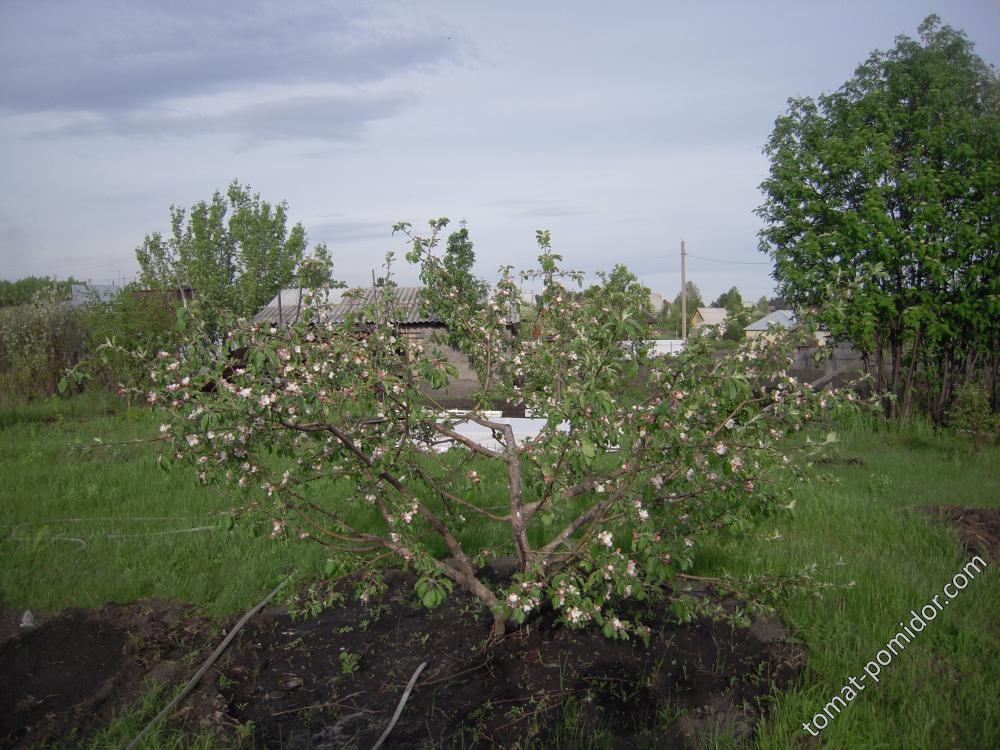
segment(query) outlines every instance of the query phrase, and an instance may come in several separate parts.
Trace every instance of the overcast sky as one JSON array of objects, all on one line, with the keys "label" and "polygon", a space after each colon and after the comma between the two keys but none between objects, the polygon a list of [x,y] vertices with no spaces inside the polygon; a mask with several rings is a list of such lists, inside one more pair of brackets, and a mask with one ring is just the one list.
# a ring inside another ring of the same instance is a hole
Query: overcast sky
[{"label": "overcast sky", "polygon": [[[679,243],[683,237],[691,254],[739,264],[689,259],[688,274],[709,300],[734,284],[752,299],[771,291],[770,267],[757,249],[759,186],[768,166],[760,150],[788,97],[834,91],[873,49],[892,47],[896,34],[915,36],[918,23],[932,11],[970,36],[984,60],[1000,62],[1000,4],[997,0],[786,2],[294,2],[0,1],[0,278],[48,275],[106,281],[135,275],[134,249],[149,231],[167,231],[169,205],[189,206],[238,178],[270,201],[287,200],[292,221],[303,221],[311,241],[329,244],[339,279],[363,284],[388,250],[406,249],[390,225],[402,219],[421,227],[431,217],[466,219],[476,246],[478,272],[492,279],[499,264],[531,265],[536,228],[549,228],[568,265],[591,273],[624,262],[652,289],[673,297],[679,287]],[[405,260],[397,268],[400,282],[416,280]]]}]

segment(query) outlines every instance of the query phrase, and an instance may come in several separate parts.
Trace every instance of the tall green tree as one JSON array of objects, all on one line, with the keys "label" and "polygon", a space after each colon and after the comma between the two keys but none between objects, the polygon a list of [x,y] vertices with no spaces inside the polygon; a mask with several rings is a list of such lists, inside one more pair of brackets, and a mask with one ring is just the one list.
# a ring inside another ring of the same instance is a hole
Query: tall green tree
[{"label": "tall green tree", "polygon": [[761,249],[773,257],[780,295],[795,305],[820,307],[832,334],[852,341],[872,362],[889,414],[906,414],[917,379],[931,383],[928,404],[936,416],[942,415],[956,380],[984,366],[996,372],[1000,307],[997,215],[1000,178],[1000,123],[997,106],[1000,94],[996,72],[975,54],[968,38],[931,15],[919,27],[919,41],[901,35],[891,50],[874,52],[842,87],[832,94],[790,100],[788,112],[778,118],[765,150],[770,159],[770,174],[763,184]]},{"label": "tall green tree", "polygon": [[[698,307],[706,307],[700,290],[695,283],[691,281],[687,281],[685,286],[686,296],[686,307],[689,318]],[[679,312],[681,303],[681,295],[680,292],[676,295],[674,302],[674,306]]]},{"label": "tall green tree", "polygon": [[741,294],[736,286],[732,286],[728,291],[721,293],[718,298],[712,302],[711,306],[724,308],[731,314],[738,312],[742,312],[744,308],[744,303]]},{"label": "tall green tree", "polygon": [[240,317],[251,317],[282,288],[297,284],[312,288],[332,283],[332,263],[326,247],[321,244],[308,251],[305,228],[299,223],[287,228],[287,203],[271,204],[234,180],[224,195],[217,190],[209,202],[201,201],[188,210],[174,206],[170,208],[171,228],[168,237],[154,231],[136,250],[142,284],[154,288],[188,285],[194,288],[198,305],[211,315],[228,312]]},{"label": "tall green tree", "polygon": [[[463,221],[459,229],[449,234],[443,255],[434,257],[434,269],[429,266],[421,268],[420,278],[425,285],[423,301],[428,310],[440,315],[445,310],[452,311],[456,317],[445,321],[449,328],[448,343],[459,348],[462,342],[455,332],[461,321],[470,319],[479,313],[487,302],[488,284],[475,276],[472,270],[475,262],[474,244]],[[442,231],[449,223],[447,219],[442,218],[431,224],[435,231]],[[449,304],[442,304],[446,298]]]},{"label": "tall green tree", "polygon": [[[665,299],[656,318],[656,326],[660,333],[670,338],[680,339],[681,335],[681,294],[677,293],[672,303]],[[687,298],[686,304],[688,323],[697,308],[705,306],[700,290],[694,282],[687,280],[686,285]]]}]

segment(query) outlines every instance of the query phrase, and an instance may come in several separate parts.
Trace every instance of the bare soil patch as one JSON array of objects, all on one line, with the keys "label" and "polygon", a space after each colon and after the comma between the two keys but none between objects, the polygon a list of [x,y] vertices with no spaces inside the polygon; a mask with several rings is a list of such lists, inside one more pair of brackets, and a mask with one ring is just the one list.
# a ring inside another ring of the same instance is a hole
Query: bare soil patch
[{"label": "bare soil patch", "polygon": [[[491,619],[474,598],[456,593],[437,609],[429,612],[414,599],[412,575],[395,573],[384,598],[367,606],[357,603],[331,609],[314,618],[294,620],[279,607],[266,610],[248,626],[221,663],[212,684],[204,684],[185,713],[203,723],[206,710],[215,714],[223,731],[252,730],[255,744],[265,747],[333,749],[371,747],[387,725],[412,674],[423,661],[427,663],[385,748],[452,747],[525,747],[535,740],[549,747],[573,746],[599,733],[619,747],[698,747],[708,735],[720,728],[747,737],[766,708],[768,695],[797,676],[805,660],[777,619],[756,617],[749,628],[736,627],[723,620],[702,618],[683,625],[671,619],[662,603],[649,610],[632,609],[628,616],[640,615],[655,631],[648,647],[640,641],[611,641],[595,630],[571,631],[556,625],[551,611],[496,643],[485,642]],[[740,603],[702,586],[689,593],[724,612],[733,612]]]},{"label": "bare soil patch", "polygon": [[[101,610],[70,609],[31,628],[24,629],[0,642],[0,747],[33,747],[52,741],[83,737],[111,718],[115,710],[138,699],[148,687],[147,677],[170,680],[187,668],[177,661],[186,657],[204,641],[207,623],[190,615],[188,606],[152,600],[129,605],[109,605]],[[14,613],[7,611],[3,621],[14,621]]]},{"label": "bare soil patch", "polygon": [[952,526],[956,531],[964,547],[972,554],[977,554],[994,561],[1000,560],[1000,508],[978,508],[959,506],[926,506],[918,509]]},{"label": "bare soil patch", "polygon": [[[550,747],[569,747],[601,733],[616,747],[697,748],[717,727],[747,737],[766,709],[768,696],[797,676],[803,664],[803,653],[776,619],[754,617],[749,629],[706,617],[681,625],[666,614],[665,606],[631,611],[653,627],[652,642],[608,640],[595,630],[572,631],[556,626],[551,612],[495,643],[485,642],[491,619],[475,599],[457,592],[436,610],[426,611],[415,599],[411,574],[391,573],[385,597],[366,605],[351,599],[313,618],[293,620],[282,607],[268,608],[252,620],[171,721],[176,725],[201,730],[210,726],[235,746],[240,735],[257,747],[308,748],[369,748],[386,727],[415,668],[428,663],[384,748],[455,747],[525,747],[538,740]],[[220,635],[179,607],[162,609],[148,603],[93,611],[71,610],[0,645],[0,746],[17,747],[90,734],[117,709],[138,698],[148,676],[179,683],[195,671],[201,660],[181,662],[183,654],[213,649]],[[730,613],[738,601],[703,587],[691,594]]]}]

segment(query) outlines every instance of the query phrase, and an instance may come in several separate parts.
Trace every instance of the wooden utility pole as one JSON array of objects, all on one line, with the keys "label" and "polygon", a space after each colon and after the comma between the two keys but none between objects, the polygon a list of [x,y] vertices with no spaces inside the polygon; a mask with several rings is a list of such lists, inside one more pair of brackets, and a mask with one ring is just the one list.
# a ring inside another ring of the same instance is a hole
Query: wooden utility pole
[{"label": "wooden utility pole", "polygon": [[682,283],[681,294],[681,329],[682,341],[686,342],[687,334],[687,309],[686,286],[686,250],[684,240],[681,240],[681,279]]}]

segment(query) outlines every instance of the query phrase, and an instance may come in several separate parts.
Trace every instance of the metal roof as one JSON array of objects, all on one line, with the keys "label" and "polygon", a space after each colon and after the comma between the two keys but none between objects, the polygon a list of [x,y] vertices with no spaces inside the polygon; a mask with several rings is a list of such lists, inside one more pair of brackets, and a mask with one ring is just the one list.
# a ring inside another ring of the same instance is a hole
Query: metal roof
[{"label": "metal roof", "polygon": [[766,331],[772,325],[776,325],[785,328],[791,328],[795,323],[795,313],[791,310],[777,310],[768,314],[762,318],[752,323],[744,328],[745,331]]},{"label": "metal roof", "polygon": [[[299,288],[281,289],[271,301],[252,318],[252,323],[293,324],[297,321],[305,303],[305,298],[309,291]],[[346,290],[339,289],[321,290],[316,292],[323,306],[339,304]]]},{"label": "metal roof", "polygon": [[[443,324],[443,320],[430,310],[425,309],[420,293],[423,287],[398,287],[392,287],[397,324]],[[323,311],[323,319],[332,323],[341,323],[348,315],[360,313],[361,309],[375,304],[379,294],[384,294],[385,289],[368,287],[364,290],[354,290],[343,297],[339,304]]]},{"label": "metal roof", "polygon": [[[331,323],[342,323],[350,314],[359,314],[364,307],[376,304],[377,294],[384,293],[384,288],[363,288],[327,290],[318,294],[326,294],[319,306],[321,320]],[[443,319],[424,304],[421,293],[424,287],[414,286],[410,287],[398,286],[392,288],[396,313],[395,323],[399,325],[444,325]],[[284,289],[251,319],[253,323],[292,324],[298,320],[298,314],[303,309],[306,291],[297,289]],[[514,310],[508,321],[516,323],[519,319],[518,311]],[[280,297],[281,302],[280,317],[278,303]]]}]

